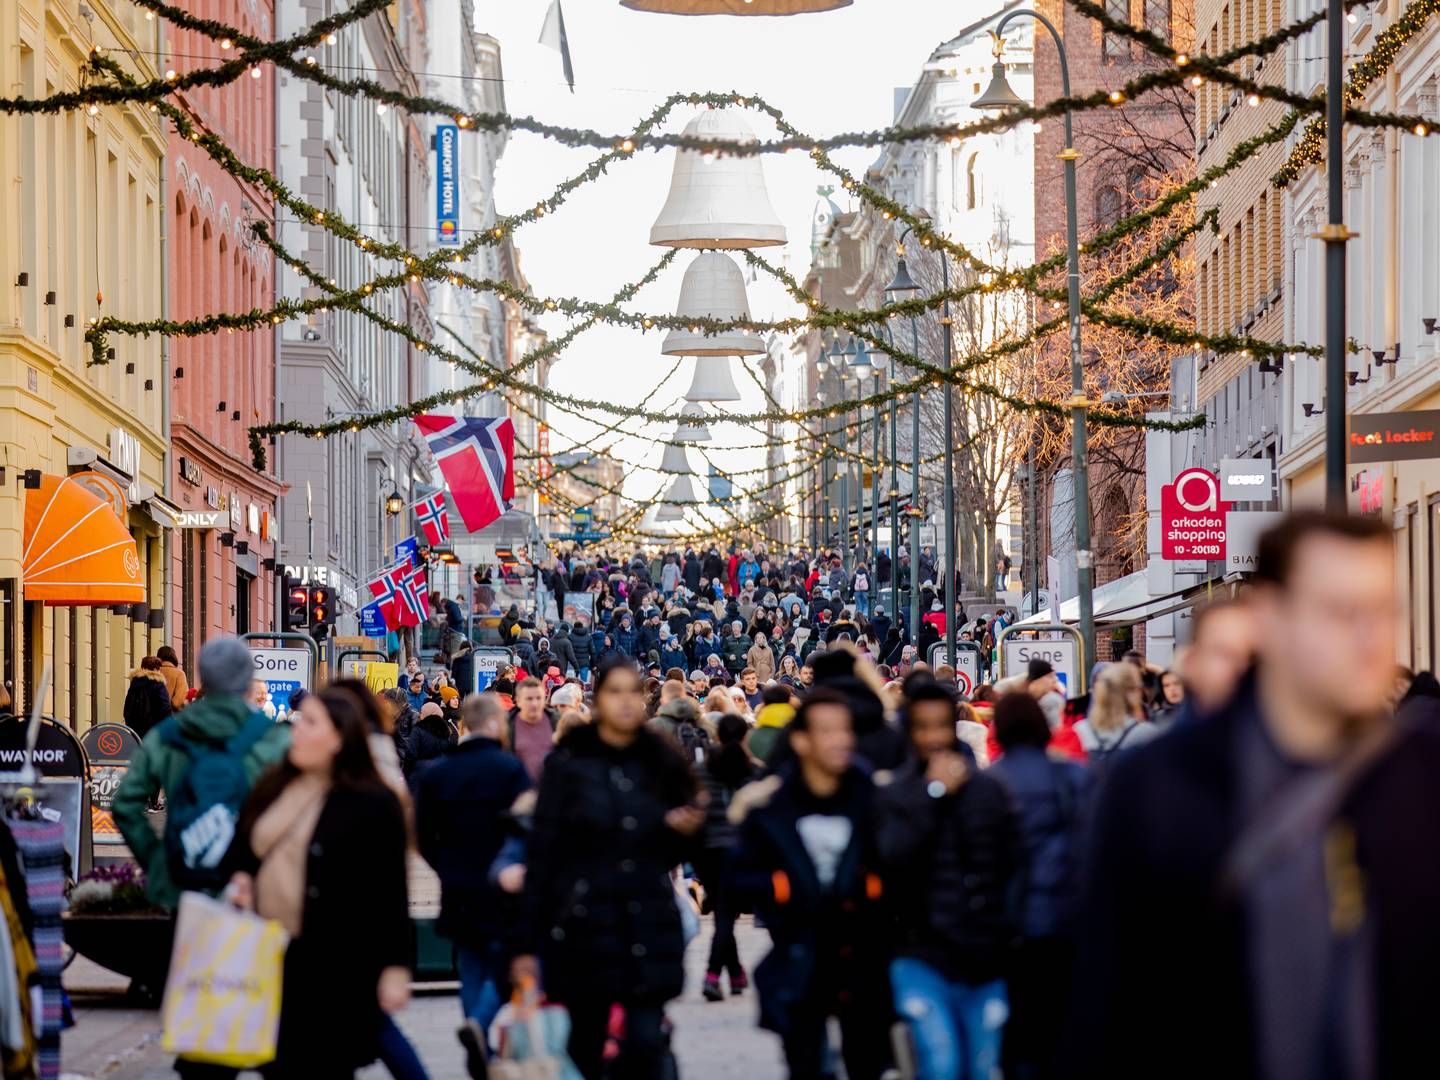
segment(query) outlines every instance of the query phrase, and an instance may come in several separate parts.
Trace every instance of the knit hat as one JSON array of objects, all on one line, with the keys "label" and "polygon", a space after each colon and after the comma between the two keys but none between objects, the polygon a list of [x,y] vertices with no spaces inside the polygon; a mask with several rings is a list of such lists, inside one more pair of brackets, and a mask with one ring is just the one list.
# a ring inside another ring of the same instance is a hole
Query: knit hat
[{"label": "knit hat", "polygon": [[254,658],[248,646],[238,637],[226,636],[212,639],[202,646],[198,659],[198,669],[200,684],[208,695],[223,695],[240,696],[245,694],[256,677]]},{"label": "knit hat", "polygon": [[1032,682],[1053,673],[1054,669],[1050,662],[1038,657],[1029,659],[1027,670],[1027,679]]}]

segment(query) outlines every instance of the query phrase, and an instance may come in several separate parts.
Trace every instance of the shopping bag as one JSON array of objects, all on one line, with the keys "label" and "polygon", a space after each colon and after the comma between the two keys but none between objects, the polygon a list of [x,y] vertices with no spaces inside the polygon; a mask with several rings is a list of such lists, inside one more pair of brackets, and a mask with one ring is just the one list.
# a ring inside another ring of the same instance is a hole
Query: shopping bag
[{"label": "shopping bag", "polygon": [[682,879],[672,881],[675,901],[680,915],[683,941],[686,946],[701,933],[701,919],[693,900]]},{"label": "shopping bag", "polygon": [[517,991],[511,1002],[502,1007],[490,1029],[491,1044],[496,1048],[496,1056],[489,1064],[488,1080],[583,1080],[566,1051],[570,1031],[570,1019],[564,1006],[538,1003],[532,993]]},{"label": "shopping bag", "polygon": [[261,1065],[274,1060],[279,1022],[283,961],[289,937],[280,924],[237,909],[231,905],[196,892],[185,892],[180,899],[171,962],[162,1005],[163,1049],[187,1060],[244,1069]]}]

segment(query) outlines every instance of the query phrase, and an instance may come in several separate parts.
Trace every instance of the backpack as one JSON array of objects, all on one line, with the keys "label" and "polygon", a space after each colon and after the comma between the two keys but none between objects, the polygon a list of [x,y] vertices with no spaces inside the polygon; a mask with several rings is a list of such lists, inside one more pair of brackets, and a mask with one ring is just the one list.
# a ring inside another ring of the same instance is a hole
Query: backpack
[{"label": "backpack", "polygon": [[1141,726],[1137,723],[1128,726],[1116,741],[1108,746],[1098,745],[1098,735],[1096,749],[1086,751],[1087,760],[1098,780],[1106,774],[1122,749],[1125,742],[1131,732]]},{"label": "backpack", "polygon": [[710,743],[708,732],[701,726],[689,720],[682,720],[677,725],[676,736],[688,761],[698,764],[704,762]]},{"label": "backpack", "polygon": [[858,573],[855,578],[854,589],[857,591],[869,591],[869,580],[867,575],[863,573]]},{"label": "backpack", "polygon": [[163,739],[189,759],[178,784],[167,793],[167,814],[163,837],[169,871],[178,889],[217,892],[225,885],[228,876],[220,867],[234,837],[240,809],[252,786],[245,764],[246,755],[275,725],[266,715],[258,713],[225,742],[193,741],[182,734],[178,719],[172,718],[162,723]]}]

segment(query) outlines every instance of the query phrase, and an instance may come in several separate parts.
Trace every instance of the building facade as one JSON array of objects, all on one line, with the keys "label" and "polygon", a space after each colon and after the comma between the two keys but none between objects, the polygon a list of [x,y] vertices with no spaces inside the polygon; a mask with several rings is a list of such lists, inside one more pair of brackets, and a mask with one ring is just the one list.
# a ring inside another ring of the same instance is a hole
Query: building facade
[{"label": "building facade", "polygon": [[[0,643],[8,710],[28,710],[47,667],[51,677],[40,709],[76,730],[101,721],[120,720],[128,673],[163,642],[168,530],[166,398],[170,384],[159,337],[112,337],[107,362],[93,366],[84,333],[90,321],[106,316],[140,320],[157,318],[165,309],[162,245],[168,195],[162,164],[166,139],[157,115],[138,104],[37,115],[0,115],[0,156],[14,175],[0,195],[0,442]],[[93,473],[95,486],[119,490],[112,509],[134,541],[139,563],[125,568],[144,589],[145,602],[121,605],[48,606],[27,597],[25,503],[36,496],[43,476],[63,477]],[[79,5],[15,0],[0,6],[0,82],[9,92],[33,99],[80,88],[92,48],[116,59],[137,81],[153,80],[160,43],[156,23],[133,4],[95,0]]]},{"label": "building facade", "polygon": [[[276,410],[275,333],[269,326],[259,330],[167,339],[171,437],[170,492],[185,513],[172,543],[169,637],[187,671],[193,672],[197,650],[213,634],[273,630],[277,599],[276,504],[281,487],[274,474],[253,469],[246,429],[272,421]],[[179,320],[272,307],[274,300],[275,258],[251,230],[257,222],[273,229],[274,205],[263,189],[229,175],[172,125],[167,127],[167,278],[171,318]],[[198,130],[220,137],[246,164],[274,171],[274,70],[266,65],[259,79],[242,78],[220,87],[191,88],[172,98]],[[231,20],[248,35],[269,39],[273,28],[273,0],[223,6],[219,0],[186,0],[185,9],[199,18]],[[219,44],[195,31],[167,25],[171,50],[183,68],[224,61]]]},{"label": "building facade", "polygon": [[[1310,164],[1283,190],[1288,292],[1292,299],[1286,307],[1287,338],[1300,343],[1324,343],[1324,245],[1313,236],[1327,219],[1327,168],[1344,168],[1345,223],[1356,235],[1347,244],[1346,335],[1361,347],[1349,359],[1348,414],[1404,413],[1440,408],[1440,336],[1434,332],[1440,315],[1440,207],[1434,195],[1440,184],[1440,147],[1435,138],[1351,125],[1346,127],[1344,161]],[[1393,523],[1398,593],[1401,598],[1398,662],[1418,670],[1435,668],[1440,654],[1440,460],[1420,459],[1349,467],[1352,509]],[[1332,403],[1325,397],[1323,361],[1299,355],[1287,362],[1280,393],[1281,452],[1279,462],[1281,498],[1289,506],[1320,505],[1324,499],[1324,425]],[[1432,20],[1399,48],[1385,77],[1374,80],[1355,108],[1435,116],[1440,105],[1440,27]],[[1308,93],[1323,79],[1324,25],[1291,43],[1290,89]],[[1357,7],[1347,28],[1350,55],[1363,56],[1404,8]],[[1311,13],[1317,0],[1295,0],[1286,16],[1292,19]]]},{"label": "building facade", "polygon": [[[277,439],[275,466],[288,491],[281,499],[278,564],[304,580],[333,585],[338,592],[340,633],[354,633],[363,583],[391,561],[394,544],[412,532],[410,514],[387,515],[385,497],[397,491],[408,505],[431,474],[412,424],[403,422],[314,439],[290,435]],[[336,212],[378,242],[399,243],[419,253],[430,250],[434,226],[429,123],[356,95],[334,95],[307,81],[281,73],[277,90],[277,171],[282,181],[317,207]],[[278,419],[317,422],[367,414],[422,396],[432,384],[430,355],[359,313],[329,310],[280,324]],[[403,0],[340,34],[327,59],[347,71],[363,70],[403,93],[417,93],[425,55],[425,10],[418,0]],[[315,225],[280,214],[275,227],[281,243],[341,289],[353,289],[392,266]],[[414,282],[374,293],[370,309],[434,341],[428,283]],[[276,35],[291,35],[328,14],[324,0],[279,0]],[[318,288],[287,267],[278,277],[280,295],[309,298]]]}]

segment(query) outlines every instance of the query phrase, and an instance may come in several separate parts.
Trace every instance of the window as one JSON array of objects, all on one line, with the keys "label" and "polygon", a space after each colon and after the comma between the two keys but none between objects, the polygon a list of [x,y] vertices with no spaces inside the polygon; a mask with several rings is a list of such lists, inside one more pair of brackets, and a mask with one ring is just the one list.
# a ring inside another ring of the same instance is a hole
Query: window
[{"label": "window", "polygon": [[1170,0],[1144,0],[1144,25],[1146,29],[1167,41],[1170,37],[1171,5]]},{"label": "window", "polygon": [[1126,180],[1126,187],[1129,200],[1133,207],[1140,207],[1148,201],[1146,194],[1148,171],[1143,165],[1135,165],[1128,170]]},{"label": "window", "polygon": [[[1102,53],[1105,61],[1114,61],[1129,58],[1128,39],[1113,33],[1104,33],[1102,43]],[[1105,0],[1105,12],[1114,21],[1128,23],[1130,19],[1129,10],[1129,0]]]},{"label": "window", "polygon": [[1095,216],[1097,225],[1102,228],[1111,226],[1120,219],[1123,201],[1120,191],[1112,186],[1107,186],[1100,189],[1096,196],[1095,209]]},{"label": "window", "polygon": [[977,154],[972,154],[966,164],[966,209],[975,209],[978,203]]}]

